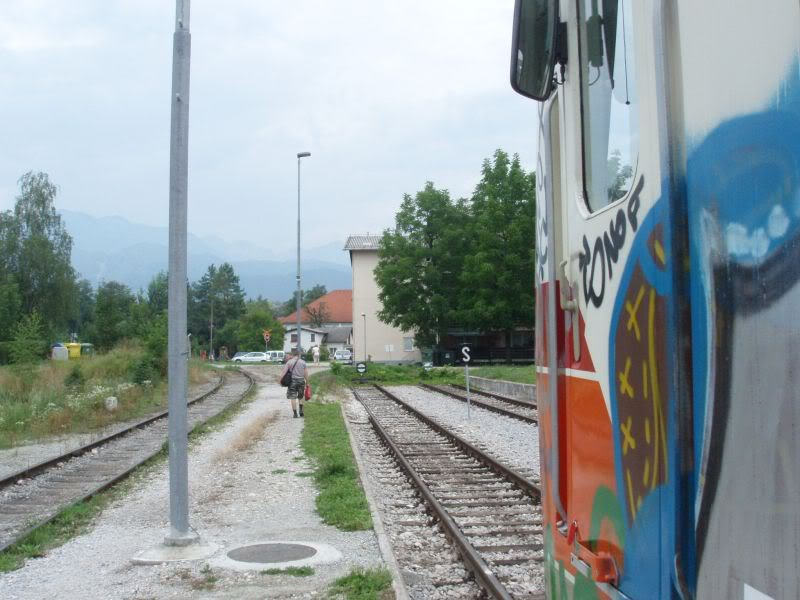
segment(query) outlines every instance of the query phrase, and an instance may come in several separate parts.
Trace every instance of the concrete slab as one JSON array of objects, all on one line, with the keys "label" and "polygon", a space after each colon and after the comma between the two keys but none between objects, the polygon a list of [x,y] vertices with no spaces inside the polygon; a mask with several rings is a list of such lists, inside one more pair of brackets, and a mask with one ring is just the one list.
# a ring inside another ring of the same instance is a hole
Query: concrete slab
[{"label": "concrete slab", "polygon": [[143,551],[136,555],[131,559],[131,563],[135,565],[154,565],[172,562],[187,561],[194,561],[206,559],[212,556],[220,549],[217,544],[197,542],[192,544],[179,546],[173,545],[161,544],[152,548]]}]

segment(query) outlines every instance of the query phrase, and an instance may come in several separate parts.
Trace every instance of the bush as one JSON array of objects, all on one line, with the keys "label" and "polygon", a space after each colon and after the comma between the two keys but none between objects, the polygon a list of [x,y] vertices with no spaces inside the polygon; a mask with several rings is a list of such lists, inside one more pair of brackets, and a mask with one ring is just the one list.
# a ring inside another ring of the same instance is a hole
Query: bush
[{"label": "bush", "polygon": [[40,316],[35,312],[23,317],[14,329],[13,337],[10,343],[10,356],[13,363],[20,364],[29,364],[37,362],[46,356],[47,352],[47,344],[43,337],[43,325]]},{"label": "bush", "polygon": [[10,347],[11,343],[7,341],[3,341],[5,342],[0,342],[0,365],[7,364],[11,362],[10,351]]},{"label": "bush", "polygon": [[161,360],[149,354],[143,354],[133,365],[131,371],[131,378],[134,384],[141,385],[148,381],[153,382],[158,376]]},{"label": "bush", "polygon": [[76,364],[72,369],[65,379],[64,383],[68,387],[72,388],[76,388],[83,387],[85,383],[86,379],[84,374],[79,364]]}]

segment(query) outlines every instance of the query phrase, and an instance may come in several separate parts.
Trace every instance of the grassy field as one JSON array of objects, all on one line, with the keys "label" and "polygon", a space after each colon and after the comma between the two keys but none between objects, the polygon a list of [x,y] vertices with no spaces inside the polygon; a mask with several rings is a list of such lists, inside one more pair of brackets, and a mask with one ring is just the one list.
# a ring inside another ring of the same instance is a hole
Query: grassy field
[{"label": "grassy field", "polygon": [[[142,348],[130,345],[120,347],[106,354],[83,360],[70,362],[44,361],[36,365],[21,367],[8,366],[0,367],[0,449],[53,435],[92,431],[114,422],[136,418],[166,405],[166,390],[156,367]],[[190,367],[190,381],[195,383],[206,380],[205,368],[193,362]],[[112,412],[105,408],[105,399],[110,396],[118,398],[118,408]]]},{"label": "grassy field", "polygon": [[[396,366],[369,363],[364,377],[367,383],[377,383],[383,385],[407,385],[423,383],[437,384],[452,383],[464,383],[464,368],[450,366],[434,368],[428,371],[419,366],[410,365]],[[536,379],[535,366],[498,365],[470,367],[470,375],[524,383],[535,383]],[[358,385],[361,377],[354,367],[334,364],[329,372],[318,374],[326,376],[317,383],[325,389],[335,384],[345,386]]]},{"label": "grassy field", "polygon": [[482,366],[470,368],[470,375],[492,379],[502,380],[521,383],[536,384],[536,369],[534,365],[519,366],[509,365],[497,366]]}]

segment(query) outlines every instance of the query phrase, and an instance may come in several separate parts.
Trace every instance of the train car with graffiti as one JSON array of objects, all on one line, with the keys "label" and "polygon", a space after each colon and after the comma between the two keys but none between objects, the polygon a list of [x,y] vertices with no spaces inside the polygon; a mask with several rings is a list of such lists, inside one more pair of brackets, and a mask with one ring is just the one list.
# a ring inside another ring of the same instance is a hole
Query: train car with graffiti
[{"label": "train car with graffiti", "polygon": [[756,600],[800,598],[800,5],[796,0],[516,0],[511,72],[512,88],[538,101],[537,359],[547,591],[550,598],[679,598]]}]

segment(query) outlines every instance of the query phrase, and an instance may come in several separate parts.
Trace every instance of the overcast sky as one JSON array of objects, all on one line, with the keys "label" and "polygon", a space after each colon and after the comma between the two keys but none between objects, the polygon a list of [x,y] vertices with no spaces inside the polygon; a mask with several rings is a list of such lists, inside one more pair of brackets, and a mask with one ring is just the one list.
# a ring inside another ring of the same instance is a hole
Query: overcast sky
[{"label": "overcast sky", "polygon": [[[342,240],[350,233],[379,232],[390,225],[404,193],[415,193],[429,179],[455,196],[468,195],[477,183],[482,160],[499,147],[520,155],[526,169],[533,169],[536,142],[536,104],[514,94],[507,83],[513,0],[193,0],[191,10],[192,53],[190,114],[189,229],[194,233],[255,242],[265,246],[295,245],[297,151],[313,153],[302,165],[304,245]],[[60,188],[57,207],[101,216],[118,215],[142,224],[167,225],[168,171],[171,68],[175,5],[173,0],[0,0],[0,210],[13,206],[19,176],[28,170],[46,171]]]}]

